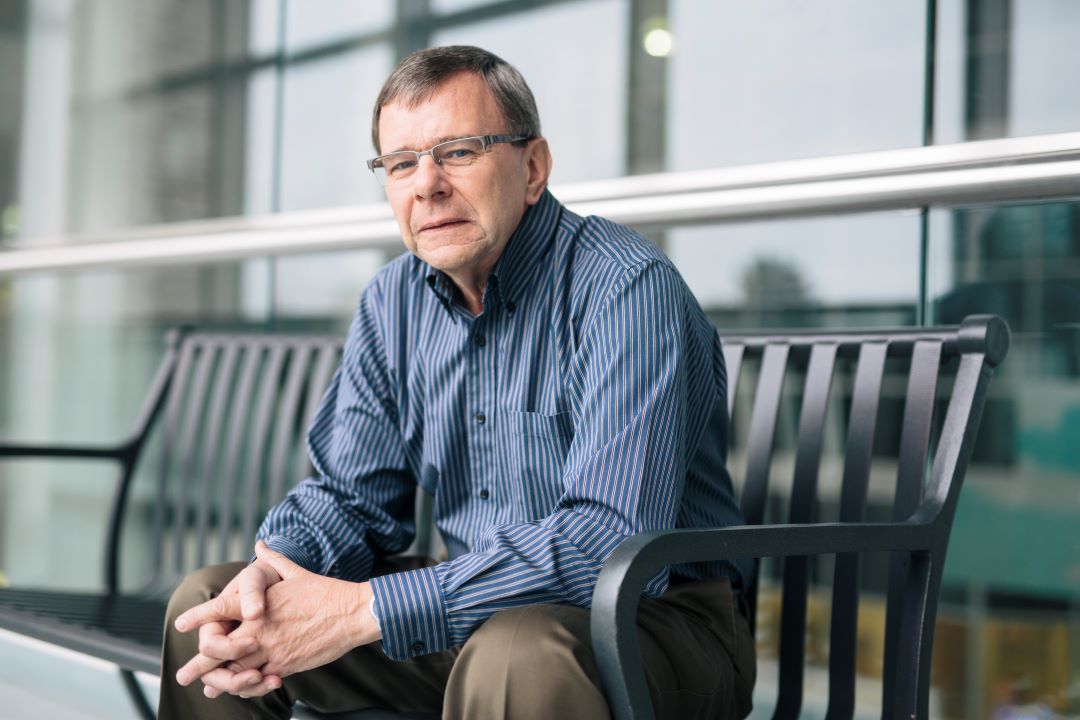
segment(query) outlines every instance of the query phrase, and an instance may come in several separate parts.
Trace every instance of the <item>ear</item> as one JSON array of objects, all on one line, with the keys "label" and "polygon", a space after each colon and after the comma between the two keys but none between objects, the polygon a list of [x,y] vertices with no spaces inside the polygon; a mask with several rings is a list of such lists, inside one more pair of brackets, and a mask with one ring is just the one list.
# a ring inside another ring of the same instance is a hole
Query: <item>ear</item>
[{"label": "ear", "polygon": [[539,137],[530,141],[525,149],[524,158],[527,174],[526,197],[526,204],[530,206],[538,202],[546,186],[551,173],[553,163],[549,147],[545,138]]}]

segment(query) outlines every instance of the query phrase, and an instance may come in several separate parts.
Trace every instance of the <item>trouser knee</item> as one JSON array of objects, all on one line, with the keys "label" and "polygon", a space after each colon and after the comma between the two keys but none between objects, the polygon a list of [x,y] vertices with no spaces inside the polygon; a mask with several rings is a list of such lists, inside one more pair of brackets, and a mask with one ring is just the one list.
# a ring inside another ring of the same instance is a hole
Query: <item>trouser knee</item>
[{"label": "trouser knee", "polygon": [[476,717],[548,718],[553,717],[597,718],[609,716],[591,647],[588,610],[564,605],[533,605],[497,612],[469,638],[454,666],[447,689],[447,716]]}]

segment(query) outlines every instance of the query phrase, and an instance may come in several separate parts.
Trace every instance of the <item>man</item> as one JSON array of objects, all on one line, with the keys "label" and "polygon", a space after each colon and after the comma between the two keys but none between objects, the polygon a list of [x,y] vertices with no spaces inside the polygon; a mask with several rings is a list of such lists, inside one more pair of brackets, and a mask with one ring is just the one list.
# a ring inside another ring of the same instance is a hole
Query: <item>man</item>
[{"label": "man", "polygon": [[[288,717],[296,699],[326,712],[373,707],[441,713],[449,718],[609,717],[591,649],[588,608],[597,575],[610,552],[629,535],[659,528],[717,526],[741,523],[726,470],[726,379],[718,337],[672,265],[652,244],[631,231],[599,218],[580,218],[562,207],[546,189],[552,163],[530,90],[515,68],[477,47],[422,50],[405,59],[387,81],[374,107],[373,141],[381,155],[368,163],[383,182],[409,252],[380,271],[360,299],[340,365],[309,430],[308,446],[316,471],[266,516],[253,562],[204,569],[191,575],[172,597],[164,651],[161,717]],[[754,672],[752,636],[734,595],[748,576],[745,565],[717,563],[674,567],[649,583],[639,622],[652,697],[661,717],[741,717],[749,711]],[[450,558],[438,564],[390,558],[409,546],[415,529],[411,515],[417,485],[435,496],[435,516]]]}]

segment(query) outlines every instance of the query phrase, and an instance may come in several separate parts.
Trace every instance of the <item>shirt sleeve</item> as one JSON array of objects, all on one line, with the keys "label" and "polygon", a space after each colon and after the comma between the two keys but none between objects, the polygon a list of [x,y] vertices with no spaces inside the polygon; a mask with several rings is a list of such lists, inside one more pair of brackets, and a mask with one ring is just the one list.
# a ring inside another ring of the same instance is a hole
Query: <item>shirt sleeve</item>
[{"label": "shirt sleeve", "polygon": [[365,580],[370,576],[375,558],[403,551],[415,536],[414,504],[416,485],[407,465],[387,363],[383,332],[378,323],[378,288],[373,284],[364,292],[350,327],[341,361],[315,415],[307,435],[308,449],[316,474],[302,481],[267,515],[257,535],[273,549],[313,572],[342,579]]},{"label": "shirt sleeve", "polygon": [[[686,447],[700,440],[701,427],[689,427],[688,417],[707,417],[717,391],[714,384],[689,389],[706,403],[705,412],[688,412],[687,344],[695,341],[688,317],[688,290],[672,267],[659,261],[634,266],[616,283],[580,337],[575,364],[580,413],[575,418],[575,434],[563,470],[563,493],[553,513],[537,522],[497,526],[486,530],[471,552],[433,567],[371,579],[383,632],[383,649],[389,657],[400,659],[461,644],[494,612],[516,606],[541,603],[562,603],[588,607],[602,563],[623,539],[639,532],[674,527],[686,473]],[[656,597],[667,588],[666,570],[650,581],[645,592]]]}]

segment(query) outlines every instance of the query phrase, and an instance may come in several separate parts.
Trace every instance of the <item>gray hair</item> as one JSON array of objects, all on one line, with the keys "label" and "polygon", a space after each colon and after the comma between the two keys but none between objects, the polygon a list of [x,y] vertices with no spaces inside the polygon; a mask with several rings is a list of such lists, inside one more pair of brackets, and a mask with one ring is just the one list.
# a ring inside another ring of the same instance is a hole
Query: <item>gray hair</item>
[{"label": "gray hair", "polygon": [[540,123],[534,97],[524,78],[516,68],[492,53],[474,46],[447,46],[416,51],[402,60],[384,84],[375,103],[372,126],[372,139],[376,152],[380,152],[379,125],[382,107],[399,100],[411,108],[428,99],[453,76],[465,72],[476,74],[486,82],[507,125],[502,132],[532,138],[540,135]]}]

